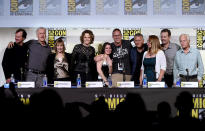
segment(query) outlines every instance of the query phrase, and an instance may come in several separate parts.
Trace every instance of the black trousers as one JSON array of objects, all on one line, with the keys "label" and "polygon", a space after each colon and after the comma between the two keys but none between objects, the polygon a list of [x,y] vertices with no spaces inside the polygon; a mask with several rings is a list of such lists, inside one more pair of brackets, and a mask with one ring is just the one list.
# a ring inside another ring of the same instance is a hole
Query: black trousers
[{"label": "black trousers", "polygon": [[173,84],[173,74],[168,75],[170,74],[165,74],[164,76],[165,84],[167,84],[168,88],[172,88]]}]

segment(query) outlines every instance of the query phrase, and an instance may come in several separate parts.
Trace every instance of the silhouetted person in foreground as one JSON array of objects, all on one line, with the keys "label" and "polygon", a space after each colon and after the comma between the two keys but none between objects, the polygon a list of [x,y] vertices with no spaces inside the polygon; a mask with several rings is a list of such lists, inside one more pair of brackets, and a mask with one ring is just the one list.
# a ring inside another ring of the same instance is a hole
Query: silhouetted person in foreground
[{"label": "silhouetted person in foreground", "polygon": [[104,118],[108,117],[109,110],[108,105],[105,101],[105,98],[102,96],[100,96],[99,99],[91,103],[91,107],[90,110],[91,108],[90,112],[90,116],[88,116],[92,119],[106,119]]},{"label": "silhouetted person in foreground", "polygon": [[79,121],[77,122],[82,121],[83,115],[82,117],[82,112],[81,112],[79,104],[76,102],[72,102],[74,103],[66,103],[65,106],[65,110],[66,116],[69,120],[70,121]]},{"label": "silhouetted person in foreground", "polygon": [[192,117],[192,110],[194,106],[193,101],[192,94],[191,94],[188,92],[181,92],[177,97],[176,99],[175,106],[177,109],[179,113],[179,115],[174,118],[173,121],[173,126],[171,127],[174,127],[176,129],[200,129],[200,122],[199,120]]},{"label": "silhouetted person in foreground", "polygon": [[153,127],[155,127],[161,129],[166,129],[170,126],[172,118],[171,115],[171,108],[169,104],[170,103],[168,103],[164,101],[162,102],[160,102],[157,107],[157,117],[155,123],[153,123]]},{"label": "silhouetted person in foreground", "polygon": [[19,119],[20,121],[24,119],[25,109],[23,104],[20,100],[16,91],[13,83],[11,83],[9,87],[9,88],[0,87],[0,104],[1,120],[1,127],[3,128],[2,126],[5,126],[5,124],[13,125],[14,123],[18,125]]},{"label": "silhouetted person in foreground", "polygon": [[[144,127],[146,128],[151,125],[150,124],[149,118],[148,118],[146,109],[145,104],[143,100],[139,94],[132,93],[128,93],[124,101],[119,104],[116,108],[115,113],[116,113],[116,117],[115,119],[119,121],[122,120],[124,120],[125,123],[129,123],[130,125],[131,126],[136,127],[136,126],[140,127]],[[122,126],[121,124],[120,126]]]},{"label": "silhouetted person in foreground", "polygon": [[164,121],[169,120],[167,119],[171,118],[171,108],[169,104],[170,103],[164,102],[162,102],[158,104],[157,109],[159,121],[163,122]]},{"label": "silhouetted person in foreground", "polygon": [[30,100],[30,108],[31,120],[38,120],[39,124],[40,123],[46,122],[51,124],[51,125],[55,123],[56,124],[62,123],[63,122],[64,114],[64,106],[62,100],[60,96],[55,90],[50,89],[46,89],[42,91],[42,92],[31,95]]}]

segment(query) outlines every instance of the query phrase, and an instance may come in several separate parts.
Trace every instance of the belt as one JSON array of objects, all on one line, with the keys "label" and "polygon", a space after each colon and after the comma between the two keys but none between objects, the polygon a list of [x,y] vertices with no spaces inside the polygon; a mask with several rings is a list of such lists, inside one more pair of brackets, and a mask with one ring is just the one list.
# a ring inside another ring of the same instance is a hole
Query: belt
[{"label": "belt", "polygon": [[180,77],[185,78],[193,79],[198,77],[196,76],[198,75],[194,75],[188,76],[180,74]]},{"label": "belt", "polygon": [[45,74],[45,71],[41,71],[33,69],[28,69],[28,71],[36,74]]}]

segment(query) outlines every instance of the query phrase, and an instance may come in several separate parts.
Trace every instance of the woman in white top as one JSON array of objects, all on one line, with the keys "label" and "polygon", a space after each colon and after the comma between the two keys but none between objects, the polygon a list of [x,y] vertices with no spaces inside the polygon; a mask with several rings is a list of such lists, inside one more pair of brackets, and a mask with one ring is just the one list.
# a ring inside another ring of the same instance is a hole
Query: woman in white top
[{"label": "woman in white top", "polygon": [[110,55],[112,51],[111,44],[107,42],[105,43],[103,44],[105,45],[103,45],[101,54],[95,57],[100,57],[101,59],[101,60],[96,62],[97,66],[97,71],[99,75],[98,77],[100,77],[107,86],[108,84],[108,83],[107,79],[110,73],[111,75],[112,71],[112,61],[110,57]]},{"label": "woman in white top", "polygon": [[140,75],[140,85],[142,85],[142,82],[144,74],[146,74],[148,83],[150,81],[162,81],[164,74],[166,70],[166,58],[163,51],[162,52],[160,42],[158,37],[154,35],[150,35],[148,40],[147,43],[148,47],[148,51],[145,52],[143,57]]}]

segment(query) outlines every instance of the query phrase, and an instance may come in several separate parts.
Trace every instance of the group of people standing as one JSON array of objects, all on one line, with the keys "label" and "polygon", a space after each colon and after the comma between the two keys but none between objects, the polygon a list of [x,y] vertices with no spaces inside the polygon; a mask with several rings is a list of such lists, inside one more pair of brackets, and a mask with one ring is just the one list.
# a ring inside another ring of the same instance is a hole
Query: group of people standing
[{"label": "group of people standing", "polygon": [[94,33],[90,30],[84,30],[80,37],[81,44],[76,44],[71,54],[65,52],[65,47],[63,39],[57,39],[54,48],[56,53],[51,53],[51,49],[46,42],[46,29],[42,27],[39,27],[36,32],[38,40],[30,40],[24,43],[27,34],[24,29],[17,29],[15,36],[15,42],[10,42],[4,54],[2,65],[5,75],[7,84],[9,83],[11,74],[14,74],[17,80],[35,81],[37,87],[42,87],[43,76],[46,74],[48,77],[48,82],[51,83],[56,80],[65,81],[71,81],[75,83],[76,77],[80,74],[83,85],[87,81],[95,81],[99,78],[101,78],[105,85],[108,85],[108,75],[112,74],[113,87],[116,87],[116,83],[119,81],[134,81],[136,85],[142,85],[142,80],[145,73],[148,81],[165,81],[168,87],[172,87],[176,84],[176,80],[178,76],[184,81],[199,81],[203,78],[204,69],[202,59],[200,53],[197,49],[190,47],[190,37],[186,34],[181,34],[179,38],[181,46],[170,42],[171,37],[171,33],[169,29],[163,29],[160,34],[162,45],[159,39],[156,35],[150,35],[146,44],[144,41],[143,35],[139,33],[134,36],[135,47],[132,46],[129,40],[122,40],[122,35],[121,30],[117,28],[113,30],[112,35],[114,41],[113,43],[105,42],[100,55],[95,56],[95,49],[91,45],[94,41]]}]

